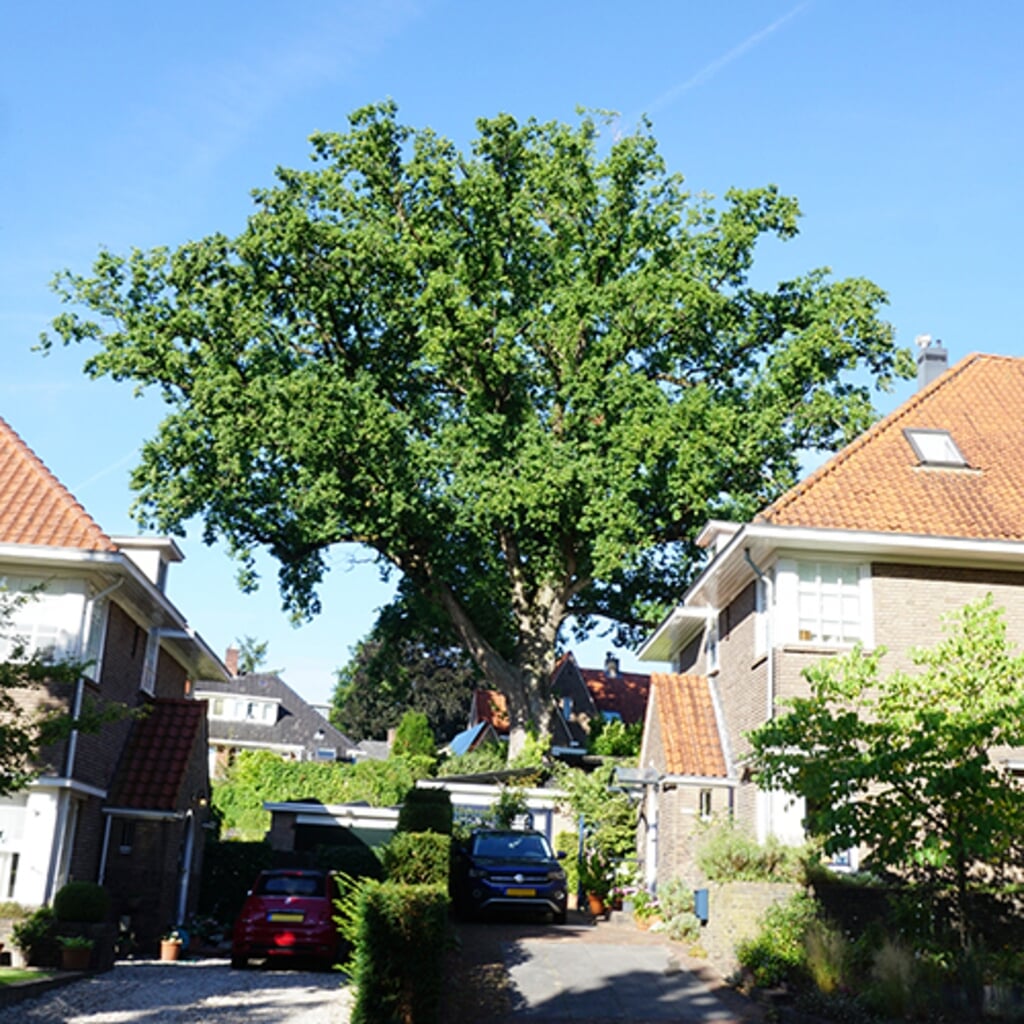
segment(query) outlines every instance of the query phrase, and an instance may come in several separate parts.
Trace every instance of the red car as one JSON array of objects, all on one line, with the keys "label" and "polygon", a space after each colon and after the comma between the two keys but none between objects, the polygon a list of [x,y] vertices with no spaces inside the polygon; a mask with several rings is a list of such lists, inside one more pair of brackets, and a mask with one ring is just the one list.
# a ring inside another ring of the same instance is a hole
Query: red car
[{"label": "red car", "polygon": [[326,871],[299,869],[279,869],[261,872],[248,895],[233,930],[231,962],[233,968],[245,968],[250,958],[294,957],[314,960],[328,967],[336,961],[339,949],[338,937],[334,920],[337,891],[333,877]]}]

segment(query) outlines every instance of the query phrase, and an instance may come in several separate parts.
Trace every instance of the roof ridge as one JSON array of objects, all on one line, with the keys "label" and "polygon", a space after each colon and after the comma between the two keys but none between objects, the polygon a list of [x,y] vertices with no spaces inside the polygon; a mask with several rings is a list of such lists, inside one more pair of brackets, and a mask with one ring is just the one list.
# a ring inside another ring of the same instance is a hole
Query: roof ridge
[{"label": "roof ridge", "polygon": [[949,368],[932,381],[915,392],[895,409],[877,421],[837,452],[833,453],[824,463],[764,508],[754,516],[754,521],[770,520],[822,481],[833,475],[879,435],[917,409],[938,391],[947,387],[980,362],[1001,361],[1020,363],[1024,360],[1020,357],[972,353]]}]

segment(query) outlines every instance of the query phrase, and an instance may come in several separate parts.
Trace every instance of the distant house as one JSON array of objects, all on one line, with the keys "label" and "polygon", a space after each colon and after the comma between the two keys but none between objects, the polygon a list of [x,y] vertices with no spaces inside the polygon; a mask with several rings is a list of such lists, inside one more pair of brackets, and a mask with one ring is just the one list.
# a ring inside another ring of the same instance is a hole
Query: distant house
[{"label": "distant house", "polygon": [[237,674],[237,652],[230,648],[225,659],[232,676],[222,680],[203,680],[196,685],[196,696],[206,701],[208,707],[209,769],[212,777],[219,778],[238,753],[244,750],[268,750],[292,761],[351,761],[362,755],[356,744],[336,728],[315,708],[298,695],[275,673]]},{"label": "distant house", "polygon": [[[747,523],[710,522],[699,540],[709,551],[709,563],[640,651],[641,659],[672,663],[675,676],[655,676],[653,711],[648,714],[640,777],[645,787],[648,872],[685,862],[689,820],[726,800],[737,820],[763,839],[771,834],[793,843],[803,840],[803,805],[790,794],[760,791],[744,768],[748,731],[780,713],[781,701],[807,693],[803,669],[854,646],[887,649],[882,671],[915,671],[908,652],[914,647],[934,645],[942,636],[942,616],[990,593],[1004,610],[1010,640],[1024,647],[1024,372],[1024,359],[976,355],[947,370],[945,350],[931,345],[920,353],[918,392]],[[1022,752],[991,752],[1013,772],[1024,771]]]},{"label": "distant house", "polygon": [[[620,672],[618,659],[609,653],[602,669],[580,668],[571,652],[560,657],[553,672],[551,688],[556,711],[552,723],[552,738],[555,749],[585,748],[593,719],[618,720],[628,724],[640,724],[644,719],[650,688],[650,675]],[[507,738],[510,729],[505,694],[491,690],[476,690],[473,695],[468,724],[470,729],[485,721],[499,737]]]},{"label": "distant house", "polygon": [[[112,893],[114,914],[133,931],[141,948],[153,948],[160,931],[186,918],[195,908],[209,802],[204,706],[191,698],[191,680],[226,678],[226,669],[165,594],[169,567],[183,558],[174,542],[165,538],[120,538],[108,536],[9,426],[0,419],[0,582],[9,593],[27,593],[40,586],[39,596],[21,607],[13,627],[34,649],[49,648],[59,655],[89,661],[84,675],[69,689],[53,685],[47,698],[71,711],[85,700],[119,703],[136,713],[105,725],[98,733],[77,732],[40,753],[38,778],[23,792],[0,798],[0,897],[31,906],[46,905],[68,880],[99,881]],[[43,694],[36,688],[18,694],[24,713],[32,714]]]}]

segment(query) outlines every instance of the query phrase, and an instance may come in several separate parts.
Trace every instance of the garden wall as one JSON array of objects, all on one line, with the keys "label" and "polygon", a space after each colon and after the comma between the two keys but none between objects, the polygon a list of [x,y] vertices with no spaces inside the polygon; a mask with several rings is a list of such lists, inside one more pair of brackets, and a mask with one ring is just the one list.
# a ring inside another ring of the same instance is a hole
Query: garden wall
[{"label": "garden wall", "polygon": [[724,977],[731,976],[738,967],[735,951],[738,944],[756,935],[763,915],[772,904],[784,901],[804,887],[793,883],[733,882],[709,886],[708,923],[702,927],[700,941],[712,966]]}]

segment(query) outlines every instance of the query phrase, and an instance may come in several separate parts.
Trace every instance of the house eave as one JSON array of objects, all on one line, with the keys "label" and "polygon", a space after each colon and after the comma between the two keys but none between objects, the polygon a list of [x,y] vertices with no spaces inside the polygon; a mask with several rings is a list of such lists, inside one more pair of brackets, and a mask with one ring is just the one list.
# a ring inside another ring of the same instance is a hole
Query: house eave
[{"label": "house eave", "polygon": [[191,627],[178,609],[131,558],[123,552],[98,551],[7,543],[0,545],[0,564],[23,566],[28,571],[38,572],[41,567],[77,573],[88,572],[103,588],[119,580],[125,584],[117,591],[116,600],[125,604],[138,618],[151,623],[160,630],[160,640],[185,667],[192,678],[229,679],[230,675],[220,659]]}]

